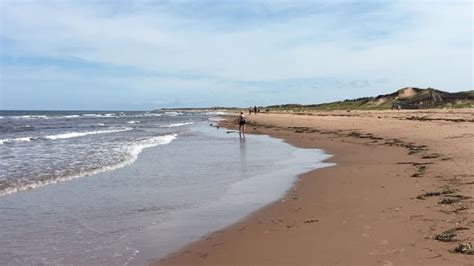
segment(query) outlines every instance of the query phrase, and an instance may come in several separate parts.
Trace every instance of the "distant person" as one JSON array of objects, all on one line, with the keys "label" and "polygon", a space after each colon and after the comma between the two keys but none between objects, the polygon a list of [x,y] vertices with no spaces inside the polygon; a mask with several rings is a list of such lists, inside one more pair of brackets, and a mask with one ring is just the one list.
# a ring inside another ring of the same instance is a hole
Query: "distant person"
[{"label": "distant person", "polygon": [[257,108],[258,107],[254,106],[254,113],[256,116],[257,112]]},{"label": "distant person", "polygon": [[246,121],[245,116],[243,112],[241,112],[239,118],[239,134],[245,134],[245,127]]},{"label": "distant person", "polygon": [[249,107],[249,115],[251,115],[252,111],[252,107]]}]

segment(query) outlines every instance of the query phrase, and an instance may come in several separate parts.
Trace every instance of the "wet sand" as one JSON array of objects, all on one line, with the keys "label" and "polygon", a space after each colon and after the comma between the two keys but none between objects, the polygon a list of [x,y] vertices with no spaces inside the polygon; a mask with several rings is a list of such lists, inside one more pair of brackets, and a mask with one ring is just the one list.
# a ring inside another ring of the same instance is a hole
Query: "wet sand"
[{"label": "wet sand", "polygon": [[[329,161],[337,163],[337,166],[315,170],[302,175],[285,197],[229,227],[211,234],[152,264],[159,265],[474,265],[474,256],[450,252],[459,245],[474,242],[474,216],[473,212],[474,180],[474,109],[447,111],[367,111],[276,114],[263,114],[248,116],[247,133],[264,134],[283,139],[293,145],[305,148],[321,148],[334,155]],[[223,126],[235,128],[235,117],[229,117]]]}]

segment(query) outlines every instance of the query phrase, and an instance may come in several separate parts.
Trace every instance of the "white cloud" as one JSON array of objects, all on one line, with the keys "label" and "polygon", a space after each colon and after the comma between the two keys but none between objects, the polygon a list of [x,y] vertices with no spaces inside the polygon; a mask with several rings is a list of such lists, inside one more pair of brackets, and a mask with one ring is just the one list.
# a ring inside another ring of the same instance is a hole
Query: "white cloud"
[{"label": "white cloud", "polygon": [[[472,2],[397,1],[380,4],[365,2],[339,2],[334,4],[307,2],[250,2],[227,5],[215,3],[208,11],[200,11],[207,7],[199,2],[149,5],[140,1],[130,5],[98,4],[94,1],[81,4],[72,1],[52,2],[17,2],[3,0],[2,5],[2,26],[0,32],[2,38],[13,44],[4,49],[8,56],[31,57],[79,58],[90,62],[119,67],[130,67],[141,70],[168,73],[175,77],[117,77],[113,79],[130,87],[152,90],[158,88],[186,89],[218,91],[235,90],[239,82],[255,80],[284,80],[314,78],[330,78],[348,83],[354,80],[366,80],[372,84],[378,79],[390,80],[374,90],[382,93],[404,86],[428,86],[454,90],[472,89]],[[66,79],[83,75],[78,70],[68,69],[49,78]],[[98,85],[106,83],[98,74],[93,78]],[[346,88],[335,94],[346,94],[349,89],[364,93],[356,88]],[[180,75],[191,75],[198,78],[179,78]]]}]

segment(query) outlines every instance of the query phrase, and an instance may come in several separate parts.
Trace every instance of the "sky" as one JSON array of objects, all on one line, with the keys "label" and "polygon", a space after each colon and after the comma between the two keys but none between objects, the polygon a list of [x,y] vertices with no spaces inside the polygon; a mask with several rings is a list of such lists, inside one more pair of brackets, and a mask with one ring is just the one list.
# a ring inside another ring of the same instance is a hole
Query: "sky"
[{"label": "sky", "polygon": [[166,107],[250,106],[290,103],[313,104],[390,93],[404,87],[430,87],[447,91],[473,90],[473,0],[434,1],[410,0],[388,1],[323,1],[235,0],[223,1],[197,0],[193,1],[69,0],[0,0],[0,110],[148,110]]}]

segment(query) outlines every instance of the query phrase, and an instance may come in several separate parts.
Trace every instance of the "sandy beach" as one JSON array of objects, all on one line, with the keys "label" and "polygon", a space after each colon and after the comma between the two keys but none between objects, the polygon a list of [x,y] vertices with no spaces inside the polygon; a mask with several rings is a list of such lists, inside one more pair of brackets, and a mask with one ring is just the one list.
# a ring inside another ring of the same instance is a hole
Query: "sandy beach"
[{"label": "sandy beach", "polygon": [[[474,109],[455,110],[391,111],[368,111],[261,114],[248,116],[247,133],[252,134],[265,134],[282,139],[298,147],[323,149],[334,156],[328,161],[338,164],[332,167],[315,170],[302,175],[285,197],[229,227],[211,234],[151,264],[159,265],[474,265],[474,256],[451,252],[460,245],[474,242],[474,215],[472,211],[474,191]],[[228,128],[235,128],[235,117],[230,117],[221,125]]]},{"label": "sandy beach", "polygon": [[474,30],[474,0],[316,0],[308,1],[92,0],[81,1],[59,0],[0,0],[0,266],[9,265],[248,266],[323,266],[474,265]]}]

